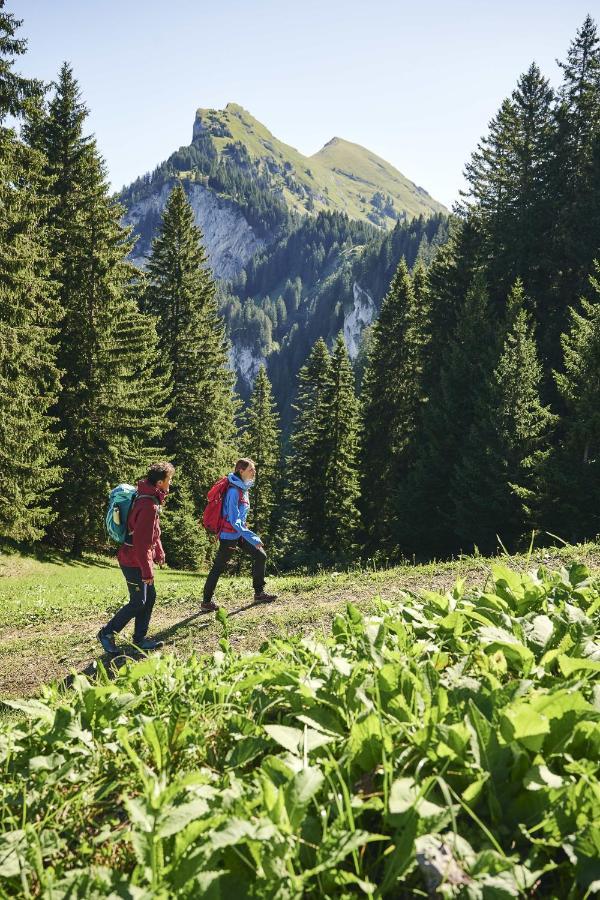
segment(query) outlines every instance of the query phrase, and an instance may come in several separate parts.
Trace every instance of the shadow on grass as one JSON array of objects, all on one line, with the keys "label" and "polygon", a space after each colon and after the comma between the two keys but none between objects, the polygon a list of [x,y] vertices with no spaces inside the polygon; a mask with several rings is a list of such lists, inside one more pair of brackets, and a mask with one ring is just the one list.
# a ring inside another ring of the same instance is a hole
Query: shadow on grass
[{"label": "shadow on grass", "polygon": [[9,558],[13,556],[17,558],[28,557],[36,560],[37,562],[78,568],[90,568],[94,567],[107,568],[114,568],[116,561],[116,555],[84,553],[80,556],[74,556],[64,551],[41,544],[30,545],[20,544],[4,539],[0,544],[0,553],[6,554]]},{"label": "shadow on grass", "polygon": [[[77,674],[93,679],[98,675],[98,663],[101,662],[108,676],[111,680],[117,677],[122,668],[130,661],[138,661],[148,657],[152,653],[146,653],[137,649],[131,644],[119,650],[119,654],[113,655],[105,653],[94,659],[86,666],[77,672],[73,672],[57,683],[60,689],[70,689]],[[198,623],[198,630],[206,630],[215,622],[214,615],[198,611],[175,623],[171,626],[156,633],[155,639],[165,641],[173,637],[179,629],[187,627],[193,622],[202,619],[203,621]],[[272,605],[259,602],[252,602],[228,612],[228,619],[257,607]]]}]

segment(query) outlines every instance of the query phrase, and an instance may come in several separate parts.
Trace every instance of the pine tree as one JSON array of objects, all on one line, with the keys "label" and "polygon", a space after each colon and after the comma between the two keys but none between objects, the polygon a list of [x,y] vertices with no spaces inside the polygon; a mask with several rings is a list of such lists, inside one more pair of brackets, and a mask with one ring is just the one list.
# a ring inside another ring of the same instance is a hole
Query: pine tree
[{"label": "pine tree", "polygon": [[363,422],[364,436],[362,458],[364,508],[366,521],[373,546],[391,547],[394,540],[398,482],[407,472],[414,458],[417,421],[423,399],[423,371],[429,334],[428,283],[423,268],[417,266],[414,283],[409,274],[406,263],[401,260],[373,330],[371,350],[363,381]]},{"label": "pine tree", "polygon": [[298,390],[294,409],[296,414],[290,439],[291,453],[286,463],[285,499],[290,530],[286,537],[293,558],[294,551],[299,549],[307,557],[319,554],[324,534],[325,506],[324,502],[323,479],[328,463],[327,437],[329,432],[329,412],[327,401],[331,394],[331,358],[324,340],[320,337],[316,342],[305,364],[298,373]]},{"label": "pine tree", "polygon": [[156,454],[164,424],[164,407],[167,394],[166,379],[159,374],[156,330],[153,320],[137,311],[137,272],[125,259],[132,246],[128,230],[120,226],[123,208],[110,197],[104,164],[93,140],[84,136],[83,127],[87,114],[71,69],[64,64],[46,114],[40,111],[29,127],[29,139],[45,152],[47,176],[51,179],[48,222],[52,257],[57,263],[54,276],[63,317],[57,344],[59,365],[62,371],[61,391],[55,408],[66,467],[56,505],[59,516],[54,529],[54,538],[78,555],[84,547],[102,535],[102,515],[108,487],[116,481],[133,480]]},{"label": "pine tree", "polygon": [[498,113],[490,123],[489,132],[482,140],[464,171],[469,188],[463,195],[462,212],[468,214],[476,224],[481,235],[493,304],[501,315],[510,288],[517,278],[522,278],[528,295],[542,322],[546,323],[554,315],[548,294],[552,269],[552,234],[555,218],[555,198],[551,189],[551,179],[556,130],[554,114],[554,92],[534,62],[520,78],[512,95],[503,102]]},{"label": "pine tree", "polygon": [[549,526],[554,533],[571,540],[593,538],[600,533],[600,263],[595,264],[595,277],[590,277],[591,299],[581,298],[579,310],[570,309],[570,328],[562,337],[564,360],[563,371],[555,373],[558,389],[565,408],[565,414],[561,424],[562,440],[555,443],[549,474],[550,507],[547,511]]},{"label": "pine tree", "polygon": [[433,385],[424,410],[417,437],[418,447],[415,462],[402,486],[397,525],[403,549],[424,556],[452,553],[458,548],[453,508],[449,492],[451,477],[463,451],[463,446],[475,418],[481,384],[488,384],[498,358],[498,338],[490,309],[485,277],[478,271],[462,304],[454,333],[449,335],[437,383]]},{"label": "pine tree", "polygon": [[197,520],[190,488],[185,475],[178,472],[164,509],[160,514],[161,539],[168,565],[173,568],[195,571],[199,569],[206,555],[207,540]]},{"label": "pine tree", "polygon": [[59,378],[53,341],[61,314],[50,280],[51,262],[45,223],[47,182],[44,177],[42,156],[24,145],[12,130],[2,125],[7,115],[22,117],[26,101],[37,91],[37,83],[22,78],[13,71],[14,57],[25,52],[25,43],[15,36],[21,23],[2,11],[4,3],[0,1],[0,208],[2,212],[0,219],[0,467],[3,477],[3,501],[0,507],[0,538],[21,542],[39,540],[52,520],[51,498],[60,481],[58,440],[52,429],[54,422],[49,412],[58,394]]},{"label": "pine tree", "polygon": [[328,412],[328,431],[322,435],[326,446],[327,462],[324,474],[323,497],[324,513],[322,546],[329,554],[331,559],[349,561],[355,548],[359,523],[358,500],[360,491],[359,482],[359,439],[360,419],[359,406],[355,393],[355,379],[343,334],[339,333],[331,356],[330,373],[324,396],[324,405]]},{"label": "pine tree", "polygon": [[551,189],[556,198],[557,224],[551,249],[553,254],[555,279],[553,287],[553,295],[556,312],[551,325],[558,352],[550,361],[556,368],[560,367],[559,336],[568,326],[568,310],[574,299],[588,291],[588,277],[600,247],[600,204],[597,199],[600,185],[600,39],[596,25],[589,14],[569,47],[566,62],[560,63],[563,75],[556,114],[557,130],[554,173]]},{"label": "pine tree", "polygon": [[194,223],[194,213],[179,182],[172,190],[164,212],[160,231],[153,244],[147,271],[149,280],[144,307],[158,318],[160,352],[170,365],[172,384],[172,399],[169,414],[169,426],[164,439],[168,452],[189,483],[197,512],[204,503],[207,489],[230,465],[235,452],[236,431],[234,423],[238,405],[233,393],[234,376],[228,366],[228,348],[223,320],[219,313],[213,278],[209,270],[200,230]]},{"label": "pine tree", "polygon": [[27,41],[16,36],[22,24],[22,20],[17,20],[12,14],[4,12],[5,0],[0,0],[0,126],[4,123],[7,116],[12,116],[19,119],[23,116],[25,106],[28,101],[40,93],[42,86],[38,80],[25,78],[14,71],[16,57],[24,55],[26,51]]},{"label": "pine tree", "polygon": [[271,534],[276,501],[280,488],[280,458],[281,452],[280,441],[279,418],[273,397],[271,385],[265,367],[260,365],[246,413],[241,445],[243,454],[252,458],[256,465],[256,482],[252,492],[252,529],[267,540]]},{"label": "pine tree", "polygon": [[554,419],[549,409],[540,402],[541,369],[530,315],[527,310],[522,283],[517,280],[508,298],[504,340],[500,357],[490,380],[479,385],[473,421],[451,479],[450,496],[454,511],[455,531],[464,551],[471,550],[476,545],[487,553],[496,550],[497,535],[506,547],[515,547],[519,539],[537,524],[537,516],[543,502],[543,473],[549,450],[549,435]]}]

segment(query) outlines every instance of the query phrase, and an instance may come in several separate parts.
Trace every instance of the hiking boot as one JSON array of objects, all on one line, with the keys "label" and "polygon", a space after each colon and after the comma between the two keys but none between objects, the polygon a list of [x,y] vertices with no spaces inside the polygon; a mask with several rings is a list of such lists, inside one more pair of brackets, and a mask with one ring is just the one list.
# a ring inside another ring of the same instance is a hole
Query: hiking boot
[{"label": "hiking boot", "polygon": [[215,612],[219,610],[219,606],[212,599],[208,601],[202,601],[200,608],[200,612],[202,613]]},{"label": "hiking boot", "polygon": [[270,594],[264,591],[259,592],[254,594],[254,603],[268,603],[272,602],[277,599],[278,595],[274,594]]},{"label": "hiking boot", "polygon": [[97,635],[97,638],[101,644],[106,653],[113,655],[118,654],[119,651],[114,641],[114,633],[106,633],[102,627]]},{"label": "hiking boot", "polygon": [[156,640],[148,638],[144,638],[139,641],[133,639],[134,646],[141,650],[146,651],[158,649],[164,646],[164,641]]}]

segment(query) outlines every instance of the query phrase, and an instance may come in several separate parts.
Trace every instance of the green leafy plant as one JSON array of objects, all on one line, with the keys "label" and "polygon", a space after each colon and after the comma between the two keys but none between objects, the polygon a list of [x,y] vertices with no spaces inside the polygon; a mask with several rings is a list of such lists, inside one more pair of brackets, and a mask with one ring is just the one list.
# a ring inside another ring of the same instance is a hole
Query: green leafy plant
[{"label": "green leafy plant", "polygon": [[220,648],[211,656],[193,656],[184,664],[168,654],[129,664],[112,682],[102,669],[95,683],[79,674],[69,692],[45,687],[40,699],[8,702],[24,716],[0,725],[0,874],[3,896],[171,898],[175,897],[415,897],[591,897],[600,887],[600,790],[597,761],[600,750],[600,581],[578,563],[565,570],[519,573],[495,564],[484,590],[459,582],[447,593],[402,594],[392,603],[376,600],[374,615],[363,616],[352,604],[333,620],[330,636],[279,636],[254,653],[241,655],[229,645],[225,615]]}]

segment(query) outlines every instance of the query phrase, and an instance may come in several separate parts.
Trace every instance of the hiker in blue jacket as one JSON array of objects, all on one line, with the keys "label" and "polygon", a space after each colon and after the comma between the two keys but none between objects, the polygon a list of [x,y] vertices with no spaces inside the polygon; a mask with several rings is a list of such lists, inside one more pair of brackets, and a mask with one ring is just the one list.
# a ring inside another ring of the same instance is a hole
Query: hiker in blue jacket
[{"label": "hiker in blue jacket", "polygon": [[275,600],[278,595],[265,593],[265,574],[266,554],[260,538],[245,525],[250,506],[248,491],[254,485],[256,471],[254,461],[248,458],[241,458],[236,461],[234,472],[228,475],[229,486],[226,491],[223,502],[223,526],[219,536],[219,547],[213,565],[205,582],[201,612],[209,612],[218,610],[218,606],[212,599],[219,577],[237,550],[241,550],[252,558],[252,572],[254,595],[254,603],[266,603]]}]

